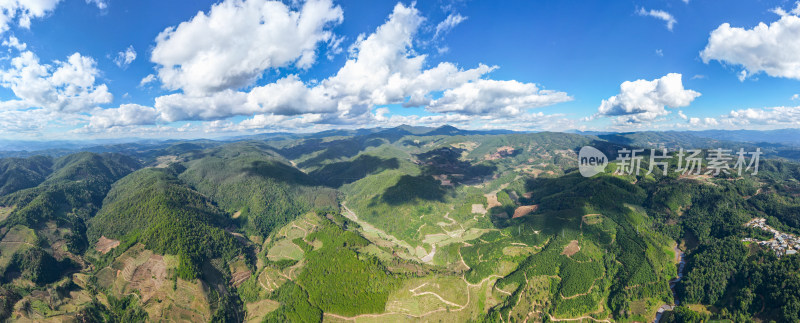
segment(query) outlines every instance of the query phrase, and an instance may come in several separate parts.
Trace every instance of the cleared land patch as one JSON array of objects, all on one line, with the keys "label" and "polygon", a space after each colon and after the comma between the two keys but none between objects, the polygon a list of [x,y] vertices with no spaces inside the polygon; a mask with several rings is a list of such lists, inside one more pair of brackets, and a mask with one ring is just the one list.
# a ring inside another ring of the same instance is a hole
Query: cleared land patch
[{"label": "cleared land patch", "polygon": [[299,260],[303,258],[303,250],[298,246],[288,239],[283,239],[276,242],[268,251],[267,255],[270,259],[274,260],[281,259],[286,259]]},{"label": "cleared land patch", "polygon": [[580,251],[580,246],[578,240],[571,240],[564,248],[561,254],[569,257]]},{"label": "cleared land patch", "polygon": [[95,249],[102,254],[105,254],[120,244],[120,241],[107,238],[105,236],[101,236],[97,243],[96,244]]},{"label": "cleared land patch", "polygon": [[15,208],[15,206],[0,206],[0,221],[4,221],[11,213]]},{"label": "cleared land patch", "polygon": [[583,222],[589,225],[593,225],[598,224],[602,222],[602,215],[600,214],[587,214],[582,217]]},{"label": "cleared land patch", "polygon": [[521,206],[515,209],[514,214],[512,218],[516,218],[524,216],[536,211],[540,207],[537,205],[532,205],[528,206]]},{"label": "cleared land patch", "polygon": [[247,314],[244,322],[253,323],[261,322],[267,314],[277,309],[280,305],[280,303],[273,300],[265,299],[260,301],[252,303],[246,304],[246,308]]},{"label": "cleared land patch", "polygon": [[485,215],[487,212],[487,211],[483,204],[473,204],[471,205],[472,211],[472,213]]}]

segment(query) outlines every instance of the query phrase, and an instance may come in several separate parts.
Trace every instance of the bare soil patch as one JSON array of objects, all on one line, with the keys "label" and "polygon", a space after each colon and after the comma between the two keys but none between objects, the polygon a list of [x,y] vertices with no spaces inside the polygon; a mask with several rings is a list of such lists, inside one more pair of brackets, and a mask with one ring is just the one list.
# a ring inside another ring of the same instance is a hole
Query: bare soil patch
[{"label": "bare soil patch", "polygon": [[528,215],[529,214],[538,210],[539,207],[538,203],[537,205],[523,206],[518,207],[514,212],[514,213],[512,218],[516,218]]},{"label": "bare soil patch", "polygon": [[231,275],[231,282],[234,286],[238,287],[239,286],[250,277],[252,272],[249,270],[245,270],[247,271],[242,271],[236,272]]},{"label": "bare soil patch", "polygon": [[153,254],[140,266],[136,267],[131,278],[131,284],[127,287],[132,290],[139,290],[143,301],[146,302],[163,285],[167,278],[166,266],[162,256],[160,255]]},{"label": "bare soil patch", "polygon": [[509,156],[514,154],[515,150],[513,147],[509,146],[502,146],[504,147],[499,147],[495,153],[491,154],[487,154],[484,158],[487,160],[494,160]]},{"label": "bare soil patch", "polygon": [[472,213],[485,215],[487,212],[487,211],[483,204],[472,204]]},{"label": "bare soil patch", "polygon": [[165,156],[161,156],[157,157],[156,164],[155,168],[165,168],[169,166],[170,164],[178,161],[178,157],[174,155],[167,155]]},{"label": "bare soil patch", "polygon": [[576,240],[571,240],[564,248],[563,252],[561,254],[569,257],[573,255],[579,251],[580,249],[579,242]]},{"label": "bare soil patch", "polygon": [[486,194],[485,196],[487,199],[488,209],[490,209],[494,207],[502,206],[502,205],[498,200],[496,193],[492,194]]},{"label": "bare soil patch", "polygon": [[107,238],[105,236],[101,236],[97,243],[96,244],[95,249],[102,254],[106,254],[108,252],[112,249],[116,247],[120,244],[120,241]]}]

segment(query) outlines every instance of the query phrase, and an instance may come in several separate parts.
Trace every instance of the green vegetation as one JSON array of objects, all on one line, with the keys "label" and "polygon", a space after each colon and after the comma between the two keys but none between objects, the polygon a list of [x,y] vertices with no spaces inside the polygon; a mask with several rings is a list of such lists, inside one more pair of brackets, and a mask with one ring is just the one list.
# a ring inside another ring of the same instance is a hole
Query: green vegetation
[{"label": "green vegetation", "polygon": [[309,302],[307,292],[301,287],[293,282],[289,281],[284,284],[273,293],[271,298],[281,303],[280,307],[266,316],[263,322],[275,323],[290,322],[322,322],[322,311]]},{"label": "green vegetation", "polygon": [[60,224],[67,227],[83,227],[85,221],[92,217],[102,204],[103,198],[115,181],[139,167],[139,163],[127,156],[116,154],[97,154],[85,152],[69,155],[55,160],[53,167],[55,171],[42,183],[35,187],[24,189],[0,198],[0,205],[16,205],[15,209],[4,222],[6,225],[21,224],[31,227],[39,227],[49,220],[55,220]]},{"label": "green vegetation", "polygon": [[0,196],[15,192],[19,190],[36,186],[43,182],[52,170],[53,162],[52,158],[45,156],[36,156],[27,158],[6,158],[0,159]]},{"label": "green vegetation", "polygon": [[3,287],[0,287],[0,320],[4,321],[11,316],[14,304],[20,299],[19,295],[13,291]]},{"label": "green vegetation", "polygon": [[298,283],[308,291],[310,302],[324,311],[349,316],[367,313],[378,313],[383,311],[389,294],[397,285],[398,280],[389,274],[377,258],[366,255],[360,255],[353,249],[366,246],[369,242],[362,237],[350,231],[344,231],[340,228],[331,224],[325,224],[321,228],[306,237],[310,240],[318,240],[322,242],[322,248],[308,252],[306,256],[307,263],[297,279]]},{"label": "green vegetation", "polygon": [[727,288],[728,284],[747,254],[747,250],[741,242],[733,239],[726,239],[713,242],[707,245],[701,245],[691,256],[688,261],[687,272],[679,290],[686,302],[693,303],[715,304],[720,299]]},{"label": "green vegetation", "polygon": [[136,237],[149,249],[159,253],[166,253],[180,256],[177,276],[188,279],[195,278],[200,274],[200,266],[206,260],[221,257],[228,260],[243,253],[243,248],[235,238],[221,228],[229,222],[228,218],[207,199],[198,193],[181,185],[177,178],[166,170],[158,169],[143,169],[132,174],[115,183],[105,200],[103,209],[90,222],[88,233],[91,241],[95,241],[102,235],[119,240],[126,240],[130,237]]},{"label": "green vegetation", "polygon": [[12,261],[5,270],[4,279],[8,279],[13,278],[12,273],[16,272],[20,273],[21,278],[29,280],[38,285],[44,285],[53,282],[59,278],[63,271],[77,267],[69,258],[59,261],[41,248],[36,247],[28,249],[23,252],[14,254]]},{"label": "green vegetation", "polygon": [[377,320],[464,321],[543,321],[590,317],[599,321],[652,321],[658,306],[675,302],[669,283],[677,274],[676,245],[687,253],[683,278],[674,285],[682,305],[663,315],[663,322],[800,320],[800,256],[777,257],[773,251],[742,239],[771,240],[771,232],[744,226],[753,217],[764,217],[769,225],[785,233],[800,234],[800,166],[785,160],[763,160],[759,175],[717,177],[645,174],[649,161],[643,159],[640,176],[600,175],[586,179],[576,172],[578,149],[589,144],[613,157],[619,146],[654,142],[707,144],[716,142],[680,134],[645,133],[592,136],[551,133],[494,135],[465,132],[449,127],[430,129],[400,127],[391,129],[333,131],[319,134],[263,135],[259,139],[230,142],[201,141],[107,146],[100,150],[122,153],[78,153],[63,157],[0,158],[0,319],[58,319],[109,322],[168,320],[221,321],[316,322],[336,316],[383,315]]},{"label": "green vegetation", "polygon": [[133,295],[129,295],[124,297],[118,298],[111,296],[108,297],[109,308],[108,310],[109,314],[108,322],[139,322],[146,321],[148,317],[147,313],[139,306],[137,298]]},{"label": "green vegetation", "polygon": [[208,197],[232,214],[239,212],[240,221],[244,221],[248,234],[256,234],[265,237],[275,229],[281,227],[305,212],[316,209],[331,210],[337,207],[337,191],[319,186],[313,178],[281,161],[262,146],[241,145],[225,146],[204,153],[201,158],[187,162],[187,168],[180,176],[181,180]]}]

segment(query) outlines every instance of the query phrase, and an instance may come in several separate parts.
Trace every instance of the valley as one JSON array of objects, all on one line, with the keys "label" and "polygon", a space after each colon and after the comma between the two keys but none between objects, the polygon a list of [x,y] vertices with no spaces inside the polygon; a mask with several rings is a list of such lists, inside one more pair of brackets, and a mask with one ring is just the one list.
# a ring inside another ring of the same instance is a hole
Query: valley
[{"label": "valley", "polygon": [[[770,248],[744,242],[769,240],[749,223],[761,223],[788,236],[798,233],[796,210],[800,163],[774,157],[764,160],[758,176],[694,178],[671,174],[614,175],[615,162],[606,166],[610,171],[588,178],[579,175],[577,151],[588,144],[609,152],[630,144],[587,135],[559,133],[493,134],[458,130],[402,127],[336,135],[302,136],[288,135],[242,140],[167,143],[122,150],[0,160],[35,170],[36,175],[25,185],[0,184],[8,190],[0,198],[0,227],[1,318],[12,321],[136,321],[325,322],[448,321],[452,322],[639,321],[684,322],[686,317],[711,317],[736,321],[740,318],[785,319],[794,313],[787,302],[766,302],[773,287],[761,276],[768,272],[789,282],[800,278],[785,269],[800,263],[788,253],[779,259]],[[798,292],[786,289],[783,298]]]}]

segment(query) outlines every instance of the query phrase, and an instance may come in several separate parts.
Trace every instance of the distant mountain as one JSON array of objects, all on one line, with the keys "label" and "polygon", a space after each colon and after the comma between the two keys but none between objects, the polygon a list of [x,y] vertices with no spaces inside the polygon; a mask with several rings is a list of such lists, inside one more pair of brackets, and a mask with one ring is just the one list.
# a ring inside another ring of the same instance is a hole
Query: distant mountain
[{"label": "distant mountain", "polygon": [[681,132],[702,137],[711,138],[721,140],[756,143],[775,143],[793,146],[800,146],[800,129],[779,129],[777,130],[714,130],[692,131],[687,131]]},{"label": "distant mountain", "polygon": [[0,196],[5,195],[23,189],[36,186],[45,180],[47,175],[49,175],[52,171],[53,162],[52,158],[45,156],[37,156],[29,158],[8,158],[0,159]]},{"label": "distant mountain", "polygon": [[34,140],[14,140],[0,139],[0,151],[30,151],[53,150],[67,149],[70,150],[80,149],[93,146],[115,144],[139,141],[143,139],[133,138],[126,138],[124,139],[103,139],[81,140],[44,140],[40,141]]},{"label": "distant mountain", "polygon": [[19,190],[7,195],[0,197],[0,205],[15,207],[3,224],[9,225],[20,224],[35,228],[45,225],[49,221],[56,221],[60,223],[69,223],[80,225],[94,214],[102,205],[102,201],[112,184],[129,173],[141,166],[137,161],[128,156],[119,154],[98,154],[87,152],[81,152],[53,160],[53,172],[48,175],[46,179],[37,186]]}]

